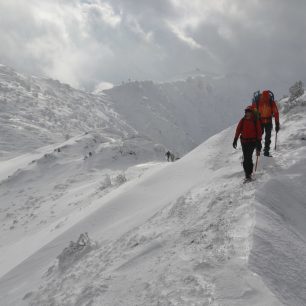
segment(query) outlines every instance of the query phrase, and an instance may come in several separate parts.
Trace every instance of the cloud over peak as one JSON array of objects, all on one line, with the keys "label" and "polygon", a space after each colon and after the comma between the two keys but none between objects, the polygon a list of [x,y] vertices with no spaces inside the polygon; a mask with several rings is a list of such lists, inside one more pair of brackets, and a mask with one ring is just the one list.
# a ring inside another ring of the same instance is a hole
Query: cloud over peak
[{"label": "cloud over peak", "polygon": [[69,0],[63,1],[31,0],[25,1],[11,0],[0,2],[0,62],[29,73],[47,75],[78,87],[92,90],[102,82],[118,83],[129,78],[143,79],[166,80],[196,68],[221,73],[248,73],[258,78],[258,83],[272,80],[287,84],[304,77],[305,66],[306,38],[300,33],[306,24],[305,14],[306,2],[301,0],[273,0],[267,1],[251,0],[247,1],[239,0],[112,0]]}]

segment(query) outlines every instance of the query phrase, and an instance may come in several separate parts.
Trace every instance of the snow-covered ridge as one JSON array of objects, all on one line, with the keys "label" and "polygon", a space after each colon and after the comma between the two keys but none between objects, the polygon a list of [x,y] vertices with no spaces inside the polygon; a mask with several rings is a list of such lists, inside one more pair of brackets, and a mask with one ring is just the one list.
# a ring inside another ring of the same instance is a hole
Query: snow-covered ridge
[{"label": "snow-covered ridge", "polygon": [[[261,157],[256,181],[246,185],[242,184],[243,171],[240,163],[241,151],[232,150],[231,144],[234,133],[234,126],[211,138],[177,162],[170,164],[159,164],[141,177],[137,177],[102,197],[98,197],[78,215],[73,215],[54,231],[50,242],[39,242],[42,248],[35,250],[26,260],[0,279],[0,296],[7,305],[218,305],[284,305],[297,306],[304,305],[306,301],[305,291],[306,275],[303,262],[306,257],[305,198],[305,166],[306,124],[305,95],[281,116],[281,131],[279,135],[279,145],[273,159]],[[82,232],[87,232],[91,238],[98,242],[98,246],[71,260],[69,266],[61,270],[56,258],[68,244],[70,240],[76,240]],[[63,166],[69,171],[67,160],[62,160]],[[53,161],[46,161],[45,166],[54,166]],[[282,107],[289,101],[285,100],[280,102]],[[48,230],[42,234],[50,238]]]},{"label": "snow-covered ridge", "polygon": [[112,103],[114,109],[121,114],[124,119],[137,130],[150,137],[153,141],[161,143],[180,155],[185,154],[211,136],[222,130],[235,122],[240,115],[240,109],[251,100],[251,96],[245,97],[245,81],[239,77],[227,77],[216,79],[211,76],[203,76],[199,75],[182,80],[164,83],[155,83],[151,81],[136,81],[125,83],[103,92],[105,98]]},{"label": "snow-covered ridge", "polygon": [[77,90],[67,85],[54,80],[21,75],[10,68],[5,66],[0,66],[0,104],[1,108],[0,117],[0,143],[1,145],[0,158],[3,159],[23,153],[27,153],[30,151],[46,145],[64,141],[74,136],[93,130],[100,130],[101,133],[110,133],[119,137],[125,136],[130,136],[136,133],[134,129],[127,125],[102,97]]},{"label": "snow-covered ridge", "polygon": [[281,133],[279,135],[280,149],[275,155],[275,161],[270,166],[271,178],[257,190],[254,204],[255,212],[255,225],[253,231],[253,240],[249,263],[251,269],[260,276],[274,294],[278,296],[283,305],[306,305],[306,267],[305,263],[306,255],[306,187],[306,93],[293,101],[287,98],[281,101],[281,108],[283,113]]},{"label": "snow-covered ridge", "polygon": [[0,66],[0,128],[1,136],[0,141],[1,147],[0,156],[2,160],[57,142],[61,142],[72,137],[91,130],[115,134],[119,137],[125,137],[137,134],[149,138],[155,143],[160,143],[178,155],[182,156],[211,136],[234,122],[239,115],[241,106],[246,104],[250,97],[244,97],[244,82],[242,78],[228,77],[217,79],[211,76],[195,76],[179,81],[157,84],[150,81],[126,83],[104,91],[100,94],[92,94],[75,89],[68,85],[55,80],[23,75],[6,66]]}]

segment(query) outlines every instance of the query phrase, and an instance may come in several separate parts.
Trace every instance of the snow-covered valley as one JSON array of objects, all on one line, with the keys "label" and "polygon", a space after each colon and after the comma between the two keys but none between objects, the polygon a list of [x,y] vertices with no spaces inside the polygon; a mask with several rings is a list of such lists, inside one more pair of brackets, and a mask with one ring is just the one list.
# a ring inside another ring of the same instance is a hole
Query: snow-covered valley
[{"label": "snow-covered valley", "polygon": [[[1,141],[0,183],[0,289],[1,305],[218,305],[281,305],[300,306],[306,304],[306,225],[305,155],[306,145],[306,95],[294,101],[282,100],[281,129],[277,151],[273,152],[274,158],[260,158],[255,182],[242,184],[241,150],[232,149],[234,127],[230,127],[211,138],[174,163],[167,163],[164,156],[167,146],[182,152],[199,143],[202,130],[190,127],[190,117],[184,124],[182,114],[188,110],[181,100],[178,104],[183,110],[173,112],[173,118],[168,117],[171,106],[162,111],[163,99],[156,98],[154,103],[144,100],[154,110],[152,115],[140,106],[134,106],[141,118],[134,117],[132,101],[145,93],[135,91],[133,82],[128,96],[125,89],[119,88],[99,96],[88,95],[82,109],[76,109],[73,96],[58,115],[56,111],[68,94],[77,93],[78,108],[85,97],[83,92],[65,91],[62,96],[55,90],[49,121],[38,122],[29,116],[27,109],[33,109],[35,119],[45,117],[38,110],[42,108],[41,96],[25,99],[24,89],[20,89],[25,111],[20,110],[20,103],[16,99],[16,90],[5,94],[5,111],[1,112],[1,127],[14,138]],[[91,244],[68,250],[70,241],[76,241],[81,234],[87,232],[91,240]],[[191,137],[177,138],[173,128],[175,121],[179,132],[187,130]],[[122,90],[128,98],[126,108],[121,110],[124,99],[117,96]],[[8,120],[14,107],[19,120]],[[0,92],[11,83],[5,76]],[[155,134],[158,127],[170,134]],[[143,83],[143,92],[154,85]],[[155,94],[148,92],[145,96],[153,100]],[[45,99],[45,108],[50,108],[49,99]],[[217,123],[217,118],[208,113],[211,120]],[[17,104],[8,105],[8,98]],[[36,126],[29,130],[29,121]],[[219,104],[215,116],[222,110]],[[121,99],[116,108],[113,104]],[[71,136],[65,141],[66,133]],[[38,104],[32,105],[33,98]],[[171,90],[164,86],[163,91]]]}]

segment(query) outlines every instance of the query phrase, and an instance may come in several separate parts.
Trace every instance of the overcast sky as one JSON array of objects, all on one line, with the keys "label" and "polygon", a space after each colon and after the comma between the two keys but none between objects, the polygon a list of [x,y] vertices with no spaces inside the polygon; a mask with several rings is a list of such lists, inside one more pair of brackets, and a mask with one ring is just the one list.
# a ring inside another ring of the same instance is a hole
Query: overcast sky
[{"label": "overcast sky", "polygon": [[260,83],[288,85],[299,79],[305,81],[306,63],[306,0],[300,0],[72,0],[0,0],[0,62],[23,72],[49,76],[77,87],[91,90],[101,82],[119,83],[129,78],[138,80],[147,79],[161,81],[174,79],[196,69],[221,74],[239,73],[249,75]]}]

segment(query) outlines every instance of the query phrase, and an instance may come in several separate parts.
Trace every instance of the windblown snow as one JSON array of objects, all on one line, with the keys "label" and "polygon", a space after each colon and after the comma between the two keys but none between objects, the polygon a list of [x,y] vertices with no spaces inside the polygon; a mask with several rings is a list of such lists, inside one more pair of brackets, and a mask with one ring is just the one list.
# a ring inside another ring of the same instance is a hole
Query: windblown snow
[{"label": "windblown snow", "polygon": [[[121,101],[114,107],[119,89],[115,87],[112,93],[96,96],[69,89],[61,97],[59,91],[65,86],[50,80],[32,80],[33,84],[52,87],[55,93],[50,100],[39,93],[37,97],[25,97],[24,89],[12,85],[7,73],[0,72],[5,75],[1,82],[1,101],[8,113],[1,112],[2,129],[9,132],[14,139],[2,139],[0,170],[0,220],[0,295],[1,305],[235,305],[284,305],[297,306],[306,305],[306,200],[306,165],[305,161],[306,139],[306,95],[292,101],[288,98],[281,100],[281,130],[278,136],[278,146],[272,158],[260,158],[256,181],[242,185],[241,150],[234,150],[231,145],[234,133],[234,126],[215,135],[180,159],[170,164],[164,161],[167,137],[147,134],[150,125],[142,127],[140,119],[133,125],[132,100],[120,114]],[[40,121],[49,102],[51,115]],[[144,98],[147,107],[160,108],[155,104]],[[68,94],[73,94],[68,102],[60,100]],[[192,142],[183,144],[179,149],[183,152]],[[29,108],[37,119],[29,118]],[[180,121],[177,126],[183,129],[187,126]],[[11,85],[14,89],[9,93],[3,94]],[[87,99],[88,104],[84,106],[79,100]],[[65,132],[61,133],[61,124],[65,124]],[[0,66],[1,70],[10,71],[8,67]],[[71,136],[64,142],[66,132]],[[154,130],[159,121],[154,119]],[[37,139],[40,129],[43,137]],[[83,117],[74,116],[81,111]],[[13,106],[17,109],[13,118]],[[199,135],[194,134],[197,143]],[[20,140],[18,147],[13,146]]]}]

